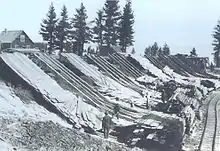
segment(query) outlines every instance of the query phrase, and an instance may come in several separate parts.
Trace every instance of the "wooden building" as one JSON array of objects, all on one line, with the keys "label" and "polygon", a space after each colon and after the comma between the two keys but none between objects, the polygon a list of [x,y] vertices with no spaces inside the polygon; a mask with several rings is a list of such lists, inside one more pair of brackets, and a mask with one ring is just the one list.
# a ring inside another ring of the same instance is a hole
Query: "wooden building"
[{"label": "wooden building", "polygon": [[23,30],[19,30],[9,31],[5,30],[0,33],[0,49],[3,50],[10,48],[22,48],[31,49],[35,47],[34,43]]}]

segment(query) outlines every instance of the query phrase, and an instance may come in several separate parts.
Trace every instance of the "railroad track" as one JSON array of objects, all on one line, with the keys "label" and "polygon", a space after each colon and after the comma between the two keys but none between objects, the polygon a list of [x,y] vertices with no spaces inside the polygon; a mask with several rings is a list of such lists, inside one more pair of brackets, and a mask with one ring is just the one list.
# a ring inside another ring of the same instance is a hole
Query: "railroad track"
[{"label": "railroad track", "polygon": [[199,151],[220,151],[220,114],[220,90],[212,95],[208,104],[207,115],[205,122],[205,125],[201,140],[199,147]]}]

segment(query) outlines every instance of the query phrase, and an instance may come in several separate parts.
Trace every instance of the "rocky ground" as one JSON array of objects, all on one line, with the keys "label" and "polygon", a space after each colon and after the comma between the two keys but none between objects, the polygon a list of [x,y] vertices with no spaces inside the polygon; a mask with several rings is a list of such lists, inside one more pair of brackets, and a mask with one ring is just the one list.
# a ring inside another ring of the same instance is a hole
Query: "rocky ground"
[{"label": "rocky ground", "polygon": [[183,151],[194,151],[198,150],[202,134],[204,127],[204,122],[202,121],[198,121],[195,123],[195,127],[193,133],[189,134],[191,135],[186,135],[186,136],[183,143],[184,143],[183,146]]},{"label": "rocky ground", "polygon": [[15,147],[14,150],[19,150],[23,151],[29,150],[34,151],[38,150],[45,151],[54,151],[52,150],[67,151],[69,150],[74,151],[114,151],[136,151],[141,150],[137,148],[133,148],[133,149],[125,147],[125,145],[121,144],[111,141],[107,141],[103,139],[96,137],[80,132],[75,129],[71,129],[63,127],[50,121],[46,122],[38,122],[28,121],[20,119],[16,121],[13,121],[9,119],[0,118],[0,124],[1,128],[0,133],[1,140],[3,140],[8,143]]},{"label": "rocky ground", "polygon": [[208,104],[212,96],[213,92],[212,92],[205,98],[204,98],[202,106],[200,108],[201,111],[203,116],[202,115],[203,119],[197,120],[195,121],[195,125],[193,129],[191,134],[189,135],[185,135],[185,137],[183,141],[183,150],[186,151],[197,151],[199,147],[201,139],[205,124],[205,119],[207,111]]}]

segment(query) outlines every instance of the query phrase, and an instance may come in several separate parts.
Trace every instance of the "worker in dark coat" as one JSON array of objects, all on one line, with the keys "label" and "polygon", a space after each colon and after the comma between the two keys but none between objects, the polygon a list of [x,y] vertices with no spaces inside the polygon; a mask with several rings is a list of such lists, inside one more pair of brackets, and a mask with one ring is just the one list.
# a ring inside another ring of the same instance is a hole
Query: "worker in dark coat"
[{"label": "worker in dark coat", "polygon": [[102,121],[102,128],[104,131],[104,138],[108,138],[110,129],[112,124],[112,121],[110,116],[109,116],[107,111],[106,110],[105,115]]},{"label": "worker in dark coat", "polygon": [[[114,113],[114,114],[117,118],[118,120],[119,118],[120,105],[118,103],[116,104],[115,105],[113,109]],[[117,103],[119,100],[119,98],[117,96],[116,99]]]},{"label": "worker in dark coat", "polygon": [[141,96],[143,96],[144,101],[146,104],[146,109],[149,109],[149,102],[148,97],[148,93],[145,93]]},{"label": "worker in dark coat", "polygon": [[119,114],[120,108],[119,104],[115,104],[114,109],[114,114],[117,118],[118,120],[119,118]]}]

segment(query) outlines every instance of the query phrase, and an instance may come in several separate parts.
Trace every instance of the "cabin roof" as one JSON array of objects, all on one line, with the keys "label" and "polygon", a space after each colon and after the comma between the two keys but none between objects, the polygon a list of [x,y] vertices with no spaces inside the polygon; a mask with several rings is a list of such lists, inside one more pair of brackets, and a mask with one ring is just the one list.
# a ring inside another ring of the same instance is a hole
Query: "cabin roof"
[{"label": "cabin roof", "polygon": [[20,30],[16,30],[12,31],[2,31],[0,34],[0,39],[1,43],[11,43],[24,31]]}]

